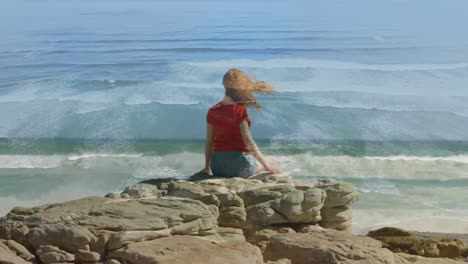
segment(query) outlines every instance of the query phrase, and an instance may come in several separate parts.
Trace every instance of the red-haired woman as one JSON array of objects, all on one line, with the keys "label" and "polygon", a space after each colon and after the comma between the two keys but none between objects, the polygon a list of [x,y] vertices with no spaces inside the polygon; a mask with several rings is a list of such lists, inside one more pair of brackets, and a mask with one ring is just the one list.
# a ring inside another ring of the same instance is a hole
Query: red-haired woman
[{"label": "red-haired woman", "polygon": [[[210,108],[207,115],[207,137],[205,147],[205,168],[200,172],[209,174],[211,170],[214,175],[222,177],[248,177],[260,171],[264,170],[279,174],[281,170],[271,163],[266,161],[260,150],[257,146],[251,135],[250,130],[251,121],[247,111],[247,107],[254,107],[260,111],[261,107],[256,100],[254,93],[260,93],[271,94],[273,90],[271,86],[262,81],[252,81],[244,72],[233,68],[226,72],[223,79],[223,83],[225,90],[225,94],[223,100]],[[256,160],[259,162],[258,166]]]}]

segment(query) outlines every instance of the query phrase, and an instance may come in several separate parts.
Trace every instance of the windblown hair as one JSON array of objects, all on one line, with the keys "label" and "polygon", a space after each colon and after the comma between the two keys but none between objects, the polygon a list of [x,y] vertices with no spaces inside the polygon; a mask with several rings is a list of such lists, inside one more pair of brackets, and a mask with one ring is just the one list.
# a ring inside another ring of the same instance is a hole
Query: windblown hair
[{"label": "windblown hair", "polygon": [[225,94],[231,97],[235,102],[244,104],[250,107],[258,109],[256,110],[261,110],[262,106],[258,103],[254,94],[259,93],[268,95],[272,95],[275,89],[264,81],[257,81],[250,79],[243,71],[233,68],[226,72],[223,78],[223,84],[225,88]]}]

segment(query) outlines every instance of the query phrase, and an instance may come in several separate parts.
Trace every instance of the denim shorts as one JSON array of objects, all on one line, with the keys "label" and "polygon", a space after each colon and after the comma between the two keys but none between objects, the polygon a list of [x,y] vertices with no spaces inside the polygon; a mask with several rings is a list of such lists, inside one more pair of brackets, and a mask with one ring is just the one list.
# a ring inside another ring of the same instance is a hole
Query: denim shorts
[{"label": "denim shorts", "polygon": [[256,159],[251,155],[245,154],[239,151],[225,152],[221,152],[213,151],[211,158],[211,169],[214,176],[225,177],[248,177],[256,173],[257,166]]}]

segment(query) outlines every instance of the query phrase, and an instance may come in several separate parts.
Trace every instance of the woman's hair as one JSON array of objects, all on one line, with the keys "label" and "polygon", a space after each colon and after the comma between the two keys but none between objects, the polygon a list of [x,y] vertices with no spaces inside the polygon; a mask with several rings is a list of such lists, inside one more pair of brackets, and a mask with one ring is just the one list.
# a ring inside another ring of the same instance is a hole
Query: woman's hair
[{"label": "woman's hair", "polygon": [[262,106],[258,103],[254,94],[259,93],[270,95],[274,92],[274,88],[263,81],[258,81],[252,80],[242,71],[236,68],[232,68],[226,72],[223,78],[223,84],[225,88],[225,94],[231,97],[235,102],[244,104],[249,107],[253,107],[261,111]]}]

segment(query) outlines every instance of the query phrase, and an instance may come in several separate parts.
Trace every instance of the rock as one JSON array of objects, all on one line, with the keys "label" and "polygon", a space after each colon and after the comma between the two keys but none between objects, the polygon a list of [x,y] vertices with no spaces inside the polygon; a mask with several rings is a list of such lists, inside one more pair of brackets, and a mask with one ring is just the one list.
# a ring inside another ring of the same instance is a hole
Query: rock
[{"label": "rock", "polygon": [[437,244],[431,241],[417,241],[412,243],[410,248],[408,251],[409,253],[422,256],[429,257],[439,257],[440,253]]},{"label": "rock", "polygon": [[13,240],[9,240],[6,242],[6,246],[11,250],[14,251],[17,255],[25,260],[30,261],[34,260],[35,258],[35,256],[28,251],[24,246]]},{"label": "rock", "polygon": [[320,225],[324,227],[339,230],[350,230],[352,225],[352,209],[347,206],[340,206],[336,207],[328,208],[330,207],[322,208],[321,213],[322,219]]},{"label": "rock", "polygon": [[372,237],[405,237],[414,236],[414,233],[412,232],[406,231],[402,229],[393,227],[385,227],[373,231],[369,231],[367,235],[367,236]]},{"label": "rock", "polygon": [[5,264],[29,264],[31,263],[16,255],[16,253],[10,250],[5,244],[1,243],[0,244],[0,263]]},{"label": "rock", "polygon": [[[381,243],[373,239],[353,236],[348,233],[325,229],[317,225],[348,230],[351,224],[351,209],[347,206],[357,199],[355,187],[332,180],[320,180],[311,185],[293,183],[289,177],[283,175],[259,174],[249,179],[239,178],[204,178],[193,182],[175,179],[157,179],[144,181],[129,187],[122,194],[113,193],[103,197],[90,197],[58,204],[52,204],[29,208],[16,208],[0,221],[0,238],[7,238],[0,241],[4,251],[12,252],[6,245],[10,239],[15,252],[21,252],[26,260],[28,248],[34,249],[39,262],[50,263],[103,263],[104,259],[109,263],[139,264],[152,263],[237,263],[264,263],[261,248],[265,253],[265,260],[271,264],[302,263],[306,260],[323,261],[310,263],[389,263],[407,264],[406,260],[381,247]],[[446,254],[452,254],[454,243],[440,240],[440,247],[444,247]],[[438,244],[431,244],[433,250],[439,250]],[[339,260],[339,262],[325,262],[331,259]],[[20,241],[23,247],[12,240]],[[429,247],[424,248],[427,255]]]},{"label": "rock", "polygon": [[298,226],[296,230],[301,233],[308,233],[317,232],[321,232],[325,229],[324,228],[317,224],[313,225],[306,225]]},{"label": "rock", "polygon": [[[177,232],[185,234],[200,234],[208,232],[217,227],[216,215],[203,203],[195,200],[172,197],[168,197],[145,199],[111,199],[99,197],[90,197],[61,204],[51,205],[36,211],[36,213],[25,217],[25,223],[37,226],[40,230],[43,225],[60,224],[77,230],[74,226],[81,226],[98,230],[121,231],[129,231],[136,230],[140,231],[149,230],[159,230],[168,228],[172,228],[173,232]],[[86,237],[93,237],[92,234],[87,234]],[[86,249],[81,247],[76,249]],[[149,218],[153,220],[148,221]],[[63,230],[58,233],[66,231]]]},{"label": "rock", "polygon": [[172,178],[162,178],[160,179],[156,179],[146,180],[126,188],[122,193],[123,196],[125,194],[131,197],[139,198],[144,197],[151,198],[155,198],[165,196],[167,193],[167,183],[176,179]]},{"label": "rock", "polygon": [[172,196],[187,198],[195,199],[208,195],[203,189],[200,185],[191,182],[185,181],[171,181],[168,185],[168,191],[167,195]]},{"label": "rock", "polygon": [[279,185],[266,186],[240,192],[239,195],[243,200],[246,207],[258,204],[279,198],[285,194],[292,192],[296,190],[294,185],[290,184],[281,184]]},{"label": "rock", "polygon": [[265,249],[269,242],[271,238],[272,237],[279,234],[291,233],[295,233],[296,232],[292,229],[287,227],[275,226],[270,226],[270,227],[258,229],[254,229],[246,230],[246,238],[248,242],[253,244],[259,247],[262,251]]},{"label": "rock", "polygon": [[78,250],[78,251],[75,256],[76,260],[80,262],[95,262],[99,261],[101,257],[99,253],[82,250]]},{"label": "rock", "polygon": [[463,257],[463,256],[465,249],[464,243],[458,240],[443,240],[436,243],[439,253],[439,257],[446,258],[452,258]]},{"label": "rock", "polygon": [[280,259],[276,261],[267,261],[266,264],[292,264],[292,262],[288,259]]},{"label": "rock", "polygon": [[75,255],[71,254],[56,247],[52,246],[40,246],[36,253],[39,257],[40,260],[45,264],[55,263],[68,262],[74,262],[75,260]]},{"label": "rock", "polygon": [[105,264],[120,264],[122,263],[117,260],[113,259],[110,259],[106,261]]},{"label": "rock", "polygon": [[96,252],[102,256],[105,256],[107,248],[106,248],[108,244],[110,238],[115,232],[108,231],[104,230],[92,230],[93,234],[95,235],[96,239],[90,243],[90,251],[95,252]]},{"label": "rock", "polygon": [[223,263],[224,264],[262,264],[263,260],[260,249],[246,242],[231,242],[217,243],[190,236],[174,236],[172,237],[162,238],[148,241],[132,243],[118,250],[109,253],[108,257],[129,264],[147,264],[151,263],[166,264],[181,264],[192,263],[215,264]]},{"label": "rock", "polygon": [[359,193],[355,187],[351,183],[341,182],[331,179],[327,179],[325,180],[319,180],[316,186],[322,189],[327,193],[324,206],[325,208],[329,208],[349,205],[357,201],[359,197]]},{"label": "rock", "polygon": [[430,258],[412,255],[407,254],[403,253],[397,253],[395,258],[400,260],[399,264],[400,263],[405,264],[462,264],[463,262],[445,258]]},{"label": "rock", "polygon": [[30,246],[36,250],[37,250],[42,246],[53,246],[61,248],[69,252],[75,253],[81,249],[85,250],[89,250],[89,244],[93,241],[97,239],[87,228],[78,226],[69,226],[62,224],[52,224],[50,225],[43,225],[40,227],[32,228],[28,235]]},{"label": "rock", "polygon": [[293,180],[291,176],[283,174],[273,174],[270,172],[262,172],[249,177],[248,179],[252,179],[259,180],[265,183],[293,183]]},{"label": "rock", "polygon": [[243,201],[237,194],[233,193],[221,193],[216,195],[220,202],[219,213],[218,224],[223,227],[241,227],[246,221],[246,217],[247,217]]},{"label": "rock", "polygon": [[273,261],[285,258],[289,259],[293,264],[335,264],[368,263],[377,264],[381,263],[390,264],[396,263],[392,252],[387,249],[381,247],[380,242],[368,237],[355,236],[347,232],[325,229],[320,232],[308,233],[295,233],[279,234],[272,237],[264,252],[264,259]]},{"label": "rock", "polygon": [[257,225],[267,225],[287,223],[316,223],[321,220],[320,209],[322,208],[325,197],[324,191],[314,187],[304,187],[303,190],[295,189],[294,191],[286,193],[279,198],[251,206],[246,209],[248,222]]},{"label": "rock", "polygon": [[249,179],[234,177],[236,178],[214,178],[200,181],[196,182],[201,185],[205,192],[214,194],[219,193],[223,193],[230,192],[237,193],[251,189],[261,187],[266,185],[262,181],[253,179]]},{"label": "rock", "polygon": [[115,192],[113,193],[108,193],[104,196],[107,198],[115,198],[113,199],[121,198],[121,193]]},{"label": "rock", "polygon": [[448,238],[437,238],[433,233],[430,238],[419,236],[417,233],[406,231],[402,229],[390,227],[385,227],[368,233],[369,236],[382,241],[384,247],[385,247],[396,253],[407,253],[427,257],[458,258],[463,257],[465,249],[464,243],[460,240],[455,238],[452,239]]},{"label": "rock", "polygon": [[202,196],[195,199],[198,200],[208,205],[214,205],[218,207],[221,206],[221,202],[217,196],[213,194],[209,194],[204,196]]},{"label": "rock", "polygon": [[0,223],[0,238],[2,238],[8,240],[14,240],[23,245],[27,245],[27,239],[26,235],[28,234],[29,230],[29,228],[21,222],[15,221],[9,223],[3,224]]},{"label": "rock", "polygon": [[120,248],[130,243],[137,241],[143,241],[155,239],[165,237],[171,236],[172,229],[161,229],[163,230],[145,231],[132,231],[120,232],[112,233],[109,238],[107,242],[106,246],[108,250],[115,250]]},{"label": "rock", "polygon": [[244,235],[243,230],[238,228],[221,227],[217,227],[217,232],[224,241],[246,241],[246,239]]}]

